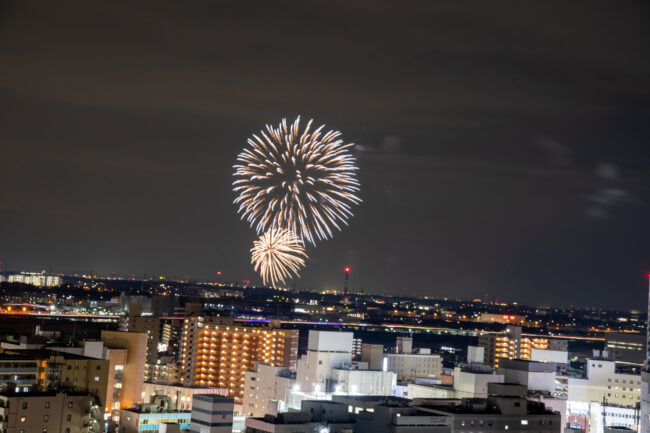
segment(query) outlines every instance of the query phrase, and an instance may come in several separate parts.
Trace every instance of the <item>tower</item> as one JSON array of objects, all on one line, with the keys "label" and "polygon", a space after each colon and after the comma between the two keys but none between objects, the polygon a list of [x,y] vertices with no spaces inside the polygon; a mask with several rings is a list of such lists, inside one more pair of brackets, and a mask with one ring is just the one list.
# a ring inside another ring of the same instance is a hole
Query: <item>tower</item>
[{"label": "tower", "polygon": [[[344,270],[345,272],[345,276],[344,295],[347,296],[348,294],[348,282],[350,270],[350,266],[346,266]],[[649,312],[650,310],[650,302],[649,304]]]}]

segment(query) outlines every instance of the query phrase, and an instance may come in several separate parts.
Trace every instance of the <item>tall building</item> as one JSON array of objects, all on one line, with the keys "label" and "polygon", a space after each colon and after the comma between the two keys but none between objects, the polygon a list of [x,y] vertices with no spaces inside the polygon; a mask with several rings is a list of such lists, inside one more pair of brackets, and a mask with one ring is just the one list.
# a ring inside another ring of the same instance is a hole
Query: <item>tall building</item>
[{"label": "tall building", "polygon": [[22,393],[0,392],[0,431],[4,433],[74,433],[103,432],[101,409],[96,404],[95,397],[87,393],[63,392],[36,392]]},{"label": "tall building", "polygon": [[213,317],[192,316],[184,320],[181,356],[180,382],[187,386],[195,385],[226,388],[239,403],[242,399],[244,392],[245,372],[253,368],[256,360],[274,366],[284,366],[295,372],[298,346],[298,331],[266,327],[255,327],[236,325],[232,319]]},{"label": "tall building", "polygon": [[544,337],[530,336],[522,336],[522,327],[514,326],[507,326],[506,330],[500,333],[494,333],[484,334],[479,336],[479,347],[485,348],[485,363],[498,367],[500,359],[525,359],[530,360],[533,349],[567,351],[567,341],[559,339],[551,339]]},{"label": "tall building", "polygon": [[640,424],[639,433],[650,433],[650,273],[648,279],[649,286],[648,291],[648,310],[646,333],[646,349],[644,370],[641,374],[641,393],[640,416]]},{"label": "tall building", "polygon": [[[103,330],[101,333],[101,339],[105,347],[111,351],[115,349],[124,350],[125,355],[124,364],[113,363],[109,375],[109,387],[113,386],[115,390],[114,395],[119,397],[119,405],[116,401],[113,405],[112,410],[116,411],[125,407],[130,407],[137,402],[141,402],[144,379],[144,375],[146,352],[146,344],[147,334],[141,333]],[[116,387],[118,383],[125,384],[120,388]]]}]

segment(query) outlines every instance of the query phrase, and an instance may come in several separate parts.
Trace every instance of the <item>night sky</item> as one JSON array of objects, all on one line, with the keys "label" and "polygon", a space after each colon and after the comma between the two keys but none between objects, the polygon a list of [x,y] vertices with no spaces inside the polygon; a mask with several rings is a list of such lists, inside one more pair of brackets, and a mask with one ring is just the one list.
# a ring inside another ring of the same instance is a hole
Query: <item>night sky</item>
[{"label": "night sky", "polygon": [[457,297],[487,297],[519,302],[645,309],[650,256],[650,9],[646,1],[468,2],[355,2],[81,1],[0,1],[0,259],[3,269],[160,275],[210,279],[221,269],[225,279],[260,281],[248,263],[255,232],[237,216],[231,189],[232,167],[247,138],[266,124],[301,115],[343,132],[344,139],[355,143],[363,200],[349,226],[309,252],[311,259],[295,287],[314,289],[341,288],[345,264],[352,267],[350,287],[370,292]]}]

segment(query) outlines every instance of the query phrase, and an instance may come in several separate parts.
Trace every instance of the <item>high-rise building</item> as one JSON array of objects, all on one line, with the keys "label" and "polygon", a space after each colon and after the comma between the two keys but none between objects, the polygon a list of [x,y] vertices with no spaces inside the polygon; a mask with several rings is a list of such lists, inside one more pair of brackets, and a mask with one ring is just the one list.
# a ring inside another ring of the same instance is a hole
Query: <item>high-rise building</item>
[{"label": "high-rise building", "polygon": [[237,401],[241,401],[244,393],[245,372],[253,368],[256,360],[272,366],[284,366],[295,372],[298,346],[298,330],[286,330],[270,327],[256,327],[237,325],[232,319],[215,317],[191,316],[184,320],[179,381],[188,387],[193,385],[226,388]]},{"label": "high-rise building", "polygon": [[650,433],[650,273],[648,277],[649,286],[648,291],[648,316],[646,331],[646,336],[645,343],[646,341],[645,367],[641,374],[641,393],[640,416],[640,420],[639,433]]}]

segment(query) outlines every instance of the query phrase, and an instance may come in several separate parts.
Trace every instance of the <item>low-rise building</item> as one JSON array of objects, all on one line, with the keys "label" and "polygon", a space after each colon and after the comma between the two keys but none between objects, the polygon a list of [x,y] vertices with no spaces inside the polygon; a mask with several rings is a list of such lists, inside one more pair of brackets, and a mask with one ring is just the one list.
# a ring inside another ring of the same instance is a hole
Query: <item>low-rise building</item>
[{"label": "low-rise building", "polygon": [[143,386],[143,394],[142,401],[145,403],[150,403],[154,401],[155,397],[160,396],[168,396],[171,400],[172,408],[178,410],[190,410],[193,403],[193,397],[198,394],[224,396],[228,396],[228,390],[224,388],[196,387],[187,387],[179,384],[171,385],[145,382]]},{"label": "low-rise building", "polygon": [[568,400],[574,402],[601,402],[606,401],[610,404],[620,406],[635,407],[641,402],[641,376],[638,374],[620,373],[616,371],[615,361],[603,359],[586,359],[585,377],[578,378],[572,377],[568,379]]},{"label": "low-rise building", "polygon": [[385,369],[393,372],[397,374],[397,380],[408,380],[413,381],[417,377],[439,376],[442,372],[442,359],[440,355],[435,354],[389,353],[385,355]]},{"label": "low-rise building", "polygon": [[276,416],[268,415],[262,418],[248,417],[245,422],[246,433],[298,433],[327,431],[334,433],[354,431],[355,425],[355,419],[348,411],[348,405],[331,401],[317,400],[303,400],[301,406],[301,411],[282,413]]},{"label": "low-rise building", "polygon": [[191,411],[181,411],[173,409],[173,405],[170,398],[163,396],[157,396],[152,404],[136,404],[129,409],[121,409],[119,419],[119,433],[158,432],[163,424],[178,424],[181,431],[190,431]]},{"label": "low-rise building", "polygon": [[231,433],[233,429],[233,421],[234,399],[231,397],[227,397],[211,394],[199,394],[194,396],[192,407],[191,418],[190,432],[203,433]]},{"label": "low-rise building", "polygon": [[0,431],[4,433],[34,433],[38,432],[57,433],[74,433],[103,432],[102,410],[95,397],[87,393],[61,392],[37,392],[17,393],[6,391],[0,394]]},{"label": "low-rise building", "polygon": [[516,359],[511,360],[505,359],[502,360],[498,369],[499,374],[503,374],[505,383],[516,383],[526,386],[529,391],[554,392],[556,387],[556,367],[554,363],[547,363]]},{"label": "low-rise building", "polygon": [[333,392],[336,394],[353,394],[376,395],[392,395],[397,382],[397,375],[391,371],[353,369],[349,366],[342,366],[344,367],[332,369],[332,379],[334,386]]}]

